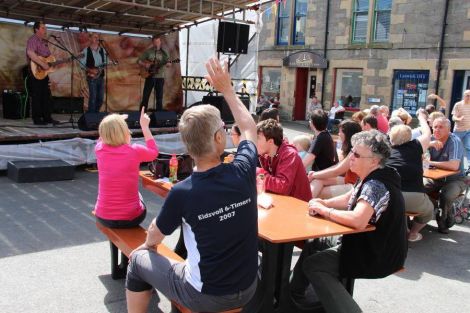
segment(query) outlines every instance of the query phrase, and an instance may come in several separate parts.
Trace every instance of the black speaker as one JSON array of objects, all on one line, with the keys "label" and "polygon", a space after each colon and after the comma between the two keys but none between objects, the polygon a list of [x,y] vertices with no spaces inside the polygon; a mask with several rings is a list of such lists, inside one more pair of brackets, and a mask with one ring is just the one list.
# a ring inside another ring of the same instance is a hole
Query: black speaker
[{"label": "black speaker", "polygon": [[75,114],[73,113],[79,114],[84,112],[83,110],[84,98],[82,97],[57,97],[53,96],[51,99],[52,103],[52,111],[53,113],[64,114]]},{"label": "black speaker", "polygon": [[154,127],[160,128],[161,127],[176,127],[177,125],[177,113],[173,111],[156,111],[152,113],[151,118],[151,126]]},{"label": "black speaker", "polygon": [[245,24],[241,24],[222,21],[219,24],[218,33],[217,48],[217,52],[232,54],[246,54],[248,49],[249,25]]},{"label": "black speaker", "polygon": [[133,111],[129,112],[125,112],[122,114],[127,114],[128,116],[126,120],[126,124],[127,123],[129,129],[139,129],[140,127],[140,114],[142,114],[138,111]]},{"label": "black speaker", "polygon": [[[228,105],[225,100],[223,96],[216,96],[211,95],[207,96],[204,96],[202,100],[203,104],[210,104],[216,107],[220,111],[222,120],[226,123],[232,123],[234,122],[234,118]],[[247,109],[249,110],[250,102],[250,98],[248,97],[240,97],[240,99]]]},{"label": "black speaker", "polygon": [[6,119],[15,119],[28,118],[29,116],[30,106],[29,101],[27,101],[25,93],[15,92],[3,92],[2,98],[3,108],[3,117]]},{"label": "black speaker", "polygon": [[14,181],[20,183],[49,181],[70,180],[74,178],[75,167],[67,162],[60,160],[29,160],[25,161],[9,161],[7,165],[8,177]]},{"label": "black speaker", "polygon": [[94,130],[98,130],[99,125],[102,120],[108,113],[104,112],[100,112],[98,113],[85,113],[79,118],[78,122],[78,126],[80,130],[87,131]]}]

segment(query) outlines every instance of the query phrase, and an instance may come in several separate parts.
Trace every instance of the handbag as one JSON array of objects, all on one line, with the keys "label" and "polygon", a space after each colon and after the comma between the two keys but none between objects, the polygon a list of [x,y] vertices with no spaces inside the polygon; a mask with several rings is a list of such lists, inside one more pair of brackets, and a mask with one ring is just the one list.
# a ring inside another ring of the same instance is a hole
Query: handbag
[{"label": "handbag", "polygon": [[[149,169],[156,179],[160,178],[169,177],[169,164],[172,154],[159,153],[156,159],[149,164]],[[193,160],[189,155],[185,154],[176,155],[178,162],[178,168],[177,173],[178,181],[183,180],[191,175],[193,171]]]}]

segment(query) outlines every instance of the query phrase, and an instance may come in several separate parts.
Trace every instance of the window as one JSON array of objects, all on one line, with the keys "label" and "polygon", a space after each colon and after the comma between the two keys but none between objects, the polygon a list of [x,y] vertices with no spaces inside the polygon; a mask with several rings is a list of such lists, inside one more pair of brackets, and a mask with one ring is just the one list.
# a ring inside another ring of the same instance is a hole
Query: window
[{"label": "window", "polygon": [[353,21],[352,42],[357,43],[365,43],[367,35],[368,18],[369,8],[369,0],[354,0]]},{"label": "window", "polygon": [[336,77],[335,100],[341,100],[343,106],[347,108],[359,108],[361,100],[361,94],[363,73],[362,69],[336,69]]},{"label": "window", "polygon": [[391,12],[392,0],[377,0],[375,4],[374,31],[373,41],[388,41],[389,37],[390,29],[390,20]]},{"label": "window", "polygon": [[427,94],[429,78],[429,71],[409,70],[397,70],[394,72],[393,89],[393,97],[392,101],[393,105],[392,108],[394,110],[402,107],[408,111],[413,117],[418,109],[424,107],[427,103]]},{"label": "window", "polygon": [[306,27],[307,9],[307,0],[295,0],[295,6],[294,25],[293,40],[293,44],[298,45],[304,45],[305,43],[305,31]]},{"label": "window", "polygon": [[262,72],[261,89],[261,94],[270,97],[278,97],[280,92],[281,72],[281,67],[262,67],[261,72]]},{"label": "window", "polygon": [[277,45],[289,45],[289,31],[291,16],[291,7],[292,5],[291,0],[284,0],[278,4],[278,24]]}]

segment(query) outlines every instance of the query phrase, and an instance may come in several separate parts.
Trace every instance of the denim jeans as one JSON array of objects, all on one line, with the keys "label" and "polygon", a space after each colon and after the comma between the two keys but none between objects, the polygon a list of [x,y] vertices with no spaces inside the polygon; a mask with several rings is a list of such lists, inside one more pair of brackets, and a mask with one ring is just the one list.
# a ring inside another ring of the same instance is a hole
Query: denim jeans
[{"label": "denim jeans", "polygon": [[88,111],[86,112],[90,113],[94,113],[99,112],[99,110],[103,102],[104,94],[104,79],[103,77],[99,77],[95,79],[87,79],[89,90]]},{"label": "denim jeans", "polygon": [[465,149],[466,154],[467,162],[470,162],[470,131],[466,130],[468,131],[454,131],[454,134],[458,137],[459,137]]}]

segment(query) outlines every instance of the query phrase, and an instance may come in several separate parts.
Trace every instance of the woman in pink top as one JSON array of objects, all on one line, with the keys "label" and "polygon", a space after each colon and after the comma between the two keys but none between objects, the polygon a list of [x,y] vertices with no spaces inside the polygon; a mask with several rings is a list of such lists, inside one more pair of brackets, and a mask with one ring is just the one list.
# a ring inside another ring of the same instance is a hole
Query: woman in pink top
[{"label": "woman in pink top", "polygon": [[95,206],[95,213],[97,220],[108,227],[125,228],[137,226],[145,219],[146,209],[138,189],[139,185],[139,177],[140,163],[154,160],[158,154],[158,149],[154,139],[149,129],[150,119],[142,107],[140,122],[146,145],[130,144],[131,134],[125,121],[127,115],[111,114],[104,118],[99,126],[99,133],[100,137],[95,148],[99,178],[99,182],[97,202]]}]

